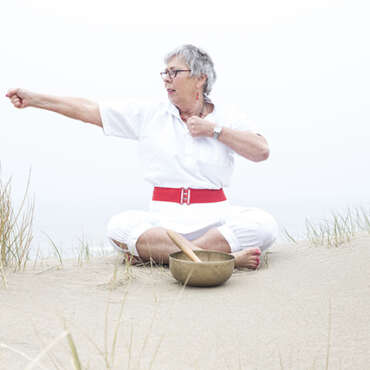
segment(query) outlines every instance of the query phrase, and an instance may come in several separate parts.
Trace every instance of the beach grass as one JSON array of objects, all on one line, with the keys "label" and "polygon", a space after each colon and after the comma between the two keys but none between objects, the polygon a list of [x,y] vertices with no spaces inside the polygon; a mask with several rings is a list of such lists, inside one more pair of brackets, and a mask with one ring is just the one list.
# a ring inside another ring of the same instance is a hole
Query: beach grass
[{"label": "beach grass", "polygon": [[356,237],[359,233],[364,232],[370,233],[370,210],[363,207],[359,207],[353,208],[349,207],[342,211],[332,211],[330,217],[317,221],[313,221],[307,217],[305,220],[305,232],[303,238],[296,237],[285,228],[282,229],[283,235],[287,241],[293,244],[298,244],[300,240],[305,240],[314,246],[339,247],[348,243]]},{"label": "beach grass", "polygon": [[82,235],[79,239],[78,237],[79,247],[77,257],[77,262],[79,266],[81,266],[85,263],[87,263],[90,261],[91,257],[91,253],[89,243],[84,235]]},{"label": "beach grass", "polygon": [[27,184],[20,206],[16,207],[14,203],[12,191],[12,178],[5,181],[0,177],[0,254],[2,277],[4,282],[4,273],[5,269],[11,269],[16,272],[17,271],[24,270],[29,259],[30,248],[33,235],[34,200],[29,200],[29,193],[31,173],[29,172]]},{"label": "beach grass", "polygon": [[[111,311],[112,303],[116,303],[108,299],[104,315],[103,344],[98,344],[96,340],[86,333],[85,329],[78,327],[78,325],[74,325],[77,332],[87,339],[82,344],[76,342],[67,326],[66,322],[64,322],[64,335],[67,339],[68,345],[70,351],[69,356],[73,365],[75,370],[88,369],[89,365],[84,363],[79,354],[84,349],[80,346],[90,343],[100,358],[101,359],[100,368],[107,370],[115,369],[118,358],[120,355],[120,360],[125,359],[128,364],[123,368],[130,369],[137,369],[142,368],[140,365],[142,355],[151,336],[156,315],[153,316],[149,331],[144,337],[142,346],[134,344],[134,326],[131,322],[130,326],[123,329],[122,324],[126,321],[124,317],[124,310],[127,300],[128,290],[125,290],[119,303],[119,308],[116,319],[112,320],[112,315]],[[153,355],[150,361],[148,369],[152,368],[163,338],[161,338],[153,351]],[[128,343],[124,349],[120,338],[127,336]],[[134,364],[134,357],[137,357],[138,364]],[[46,354],[45,349],[39,353]],[[117,322],[111,326],[111,321]],[[34,359],[29,363],[36,363]],[[56,339],[51,342],[56,344]],[[41,359],[40,354],[36,358]],[[62,337],[59,335],[57,341]],[[135,352],[140,350],[140,354]],[[49,344],[46,348],[50,348]]]},{"label": "beach grass", "polygon": [[[54,255],[54,257],[56,257],[58,262],[61,267],[63,267],[63,262],[62,253],[53,240],[48,234],[44,232],[43,234],[46,236],[49,242],[53,249]],[[36,259],[37,261],[37,258]]]}]

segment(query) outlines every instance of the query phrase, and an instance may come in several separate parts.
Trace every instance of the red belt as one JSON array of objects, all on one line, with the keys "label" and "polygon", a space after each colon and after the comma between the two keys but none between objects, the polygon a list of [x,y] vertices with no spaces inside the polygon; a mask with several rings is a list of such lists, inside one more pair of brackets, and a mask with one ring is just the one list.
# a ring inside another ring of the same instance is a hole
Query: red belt
[{"label": "red belt", "polygon": [[223,189],[203,189],[181,188],[176,188],[154,187],[152,200],[157,201],[161,201],[174,202],[182,204],[203,203],[207,203],[225,201],[226,199]]}]

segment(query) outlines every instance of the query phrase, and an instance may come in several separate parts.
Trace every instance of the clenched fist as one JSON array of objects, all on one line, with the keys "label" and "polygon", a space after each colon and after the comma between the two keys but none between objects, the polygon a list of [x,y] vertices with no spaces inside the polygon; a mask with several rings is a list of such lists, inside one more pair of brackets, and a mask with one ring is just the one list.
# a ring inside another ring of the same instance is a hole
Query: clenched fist
[{"label": "clenched fist", "polygon": [[213,135],[213,131],[216,124],[210,122],[197,116],[191,116],[186,122],[189,131],[192,137],[202,137],[200,136],[212,137]]},{"label": "clenched fist", "polygon": [[14,107],[21,109],[21,108],[25,108],[32,105],[33,102],[35,97],[35,94],[27,90],[18,88],[12,88],[14,89],[9,89],[6,95],[5,96],[9,98]]}]

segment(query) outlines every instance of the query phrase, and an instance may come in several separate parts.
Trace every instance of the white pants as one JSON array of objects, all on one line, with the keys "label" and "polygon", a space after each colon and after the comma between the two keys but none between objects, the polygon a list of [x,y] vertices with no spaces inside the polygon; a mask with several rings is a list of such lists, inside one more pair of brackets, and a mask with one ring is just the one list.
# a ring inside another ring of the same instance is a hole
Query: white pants
[{"label": "white pants", "polygon": [[249,208],[229,205],[228,201],[210,203],[185,205],[171,202],[151,201],[149,211],[129,210],[112,217],[108,224],[107,231],[108,240],[112,246],[123,252],[112,240],[125,244],[132,255],[139,256],[136,246],[137,241],[141,234],[153,227],[160,227],[173,230],[183,235],[189,240],[197,239],[212,228],[216,228],[223,236],[228,243],[233,253],[246,248],[258,247],[263,251],[270,247],[276,239],[278,234],[278,225],[272,216],[263,210],[256,208]]}]

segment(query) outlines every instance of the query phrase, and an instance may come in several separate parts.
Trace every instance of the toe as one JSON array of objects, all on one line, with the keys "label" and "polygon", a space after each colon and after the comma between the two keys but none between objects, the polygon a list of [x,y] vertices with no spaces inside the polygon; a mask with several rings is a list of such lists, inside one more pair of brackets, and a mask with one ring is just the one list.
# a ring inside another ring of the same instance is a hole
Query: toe
[{"label": "toe", "polygon": [[256,248],[255,250],[255,254],[259,256],[261,255],[261,251],[260,248]]},{"label": "toe", "polygon": [[258,248],[251,248],[253,249],[249,249],[248,252],[250,254],[254,256],[260,256],[261,254],[261,250]]},{"label": "toe", "polygon": [[255,269],[259,267],[260,263],[260,258],[257,256],[253,256],[250,261],[251,263],[251,268]]}]

